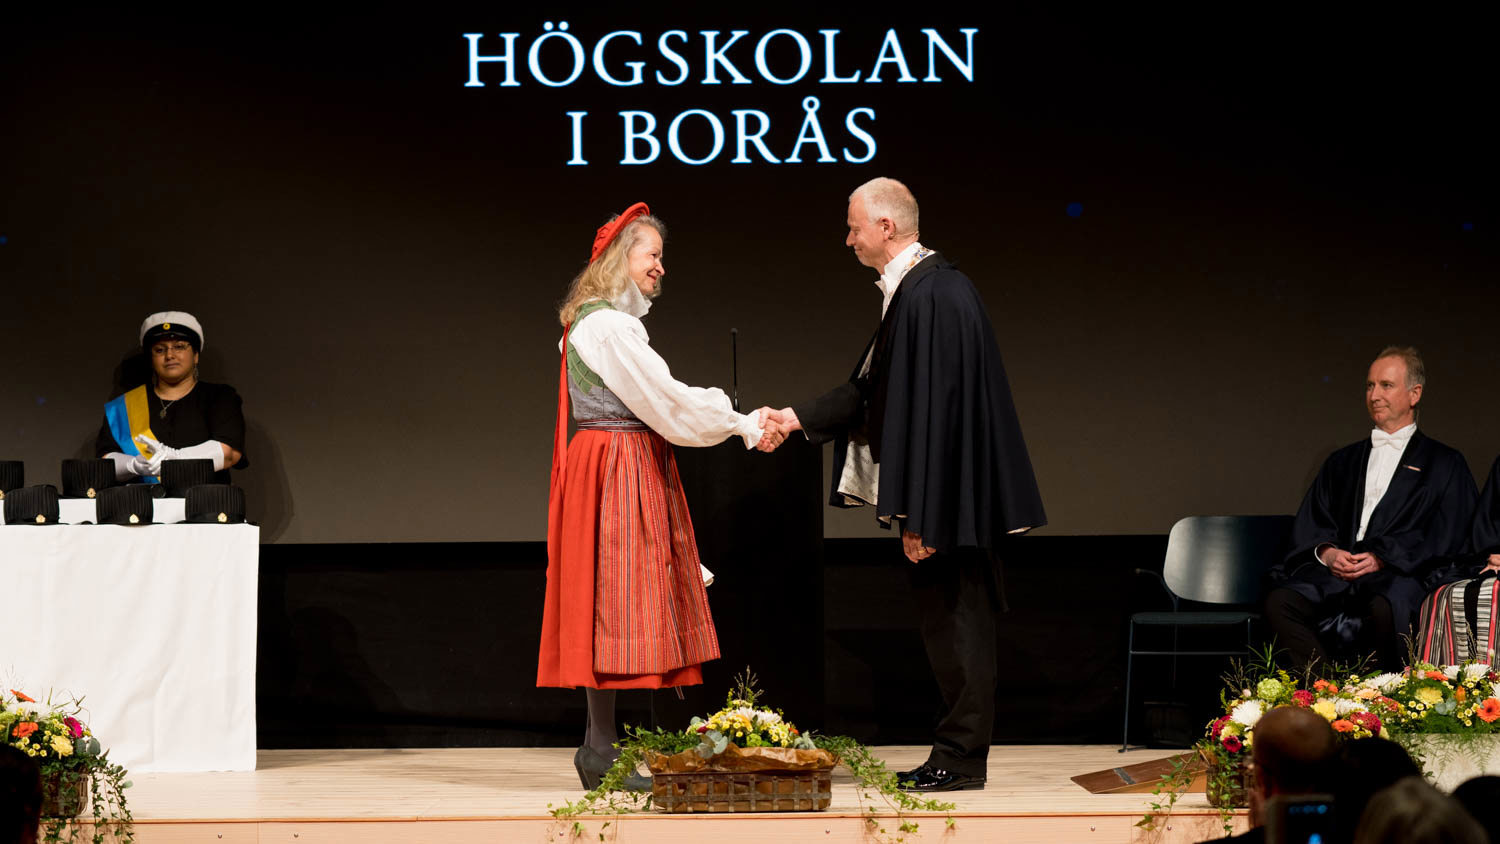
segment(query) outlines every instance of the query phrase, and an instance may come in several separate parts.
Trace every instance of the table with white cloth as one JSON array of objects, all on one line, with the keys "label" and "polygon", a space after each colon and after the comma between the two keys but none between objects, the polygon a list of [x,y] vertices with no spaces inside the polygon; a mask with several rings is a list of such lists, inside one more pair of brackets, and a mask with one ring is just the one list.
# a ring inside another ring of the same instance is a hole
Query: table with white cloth
[{"label": "table with white cloth", "polygon": [[256,768],[255,671],[256,667],[259,527],[247,524],[160,524],[133,526],[63,524],[0,526],[0,583],[6,584],[5,620],[0,638],[0,681],[43,702],[49,693],[83,698],[84,720],[115,762],[132,771],[247,771]]}]

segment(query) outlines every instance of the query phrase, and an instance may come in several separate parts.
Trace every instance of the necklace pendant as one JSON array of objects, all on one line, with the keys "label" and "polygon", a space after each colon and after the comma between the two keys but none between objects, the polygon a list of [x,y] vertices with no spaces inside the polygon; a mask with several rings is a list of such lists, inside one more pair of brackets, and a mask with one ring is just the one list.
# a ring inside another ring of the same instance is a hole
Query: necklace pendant
[{"label": "necklace pendant", "polygon": [[167,412],[167,407],[163,406],[159,412],[159,418],[165,420]]}]

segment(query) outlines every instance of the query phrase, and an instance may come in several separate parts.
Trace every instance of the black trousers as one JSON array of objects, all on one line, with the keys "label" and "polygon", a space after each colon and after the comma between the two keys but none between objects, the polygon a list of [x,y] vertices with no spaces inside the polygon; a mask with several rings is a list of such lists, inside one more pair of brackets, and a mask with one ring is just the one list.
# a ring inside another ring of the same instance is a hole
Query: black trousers
[{"label": "black trousers", "polygon": [[1400,634],[1410,634],[1410,629],[1396,630],[1391,602],[1377,594],[1366,594],[1340,603],[1336,608],[1347,616],[1358,619],[1359,629],[1352,642],[1344,642],[1330,634],[1320,634],[1319,624],[1336,610],[1327,603],[1315,602],[1292,588],[1280,587],[1269,592],[1265,604],[1266,620],[1274,636],[1276,649],[1285,651],[1293,669],[1300,671],[1316,661],[1323,667],[1329,661],[1350,662],[1371,656],[1375,663],[1372,668],[1400,672],[1404,666],[1406,649]]},{"label": "black trousers", "polygon": [[926,651],[942,697],[943,708],[928,761],[929,766],[969,776],[985,776],[995,717],[996,653],[996,618],[1005,606],[997,563],[991,551],[983,549],[963,549],[937,554],[911,568],[912,591],[920,610],[922,634]]}]

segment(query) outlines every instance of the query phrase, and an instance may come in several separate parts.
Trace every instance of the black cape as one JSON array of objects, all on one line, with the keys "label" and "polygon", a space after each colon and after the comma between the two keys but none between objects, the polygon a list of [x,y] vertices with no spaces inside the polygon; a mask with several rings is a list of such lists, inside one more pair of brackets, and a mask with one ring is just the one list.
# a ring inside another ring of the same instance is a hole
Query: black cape
[{"label": "black cape", "polygon": [[[1385,494],[1373,510],[1363,539],[1356,542],[1371,444],[1368,438],[1335,451],[1325,462],[1298,511],[1292,529],[1292,552],[1271,573],[1273,581],[1289,586],[1336,614],[1341,599],[1365,591],[1383,595],[1391,602],[1398,630],[1409,626],[1428,590],[1454,578],[1452,562],[1461,555],[1468,538],[1469,518],[1477,497],[1473,477],[1461,453],[1417,431],[1409,440]],[[1340,579],[1314,558],[1314,549],[1326,543],[1354,553],[1374,552],[1386,566],[1351,583]]]},{"label": "black cape", "polygon": [[[849,382],[794,410],[805,432],[813,442],[835,441],[831,505],[851,506],[838,491],[850,438],[868,443],[880,471],[876,511],[883,520],[905,515],[904,528],[922,536],[924,544],[941,552],[961,547],[994,548],[998,538],[1010,532],[1045,525],[1046,517],[992,326],[974,283],[936,252],[909,270],[894,294],[875,337],[857,361]],[[868,373],[860,375],[866,355],[872,356]]]}]

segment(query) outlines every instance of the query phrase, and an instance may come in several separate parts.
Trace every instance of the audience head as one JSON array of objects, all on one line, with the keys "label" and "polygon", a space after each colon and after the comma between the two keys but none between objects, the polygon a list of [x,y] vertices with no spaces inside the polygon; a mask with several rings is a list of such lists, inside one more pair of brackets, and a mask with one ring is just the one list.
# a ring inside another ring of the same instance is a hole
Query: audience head
[{"label": "audience head", "polygon": [[1453,796],[1485,830],[1492,841],[1500,841],[1500,776],[1479,776],[1464,782],[1453,792]]},{"label": "audience head", "polygon": [[1255,765],[1257,786],[1267,798],[1278,794],[1305,794],[1325,791],[1330,785],[1330,763],[1339,750],[1337,735],[1325,718],[1309,709],[1295,706],[1281,706],[1268,711],[1256,724],[1253,735],[1252,755]]},{"label": "audience head", "polygon": [[14,746],[0,743],[0,844],[33,844],[37,839],[42,792],[39,768],[35,760]]},{"label": "audience head", "polygon": [[1349,840],[1358,823],[1364,808],[1374,794],[1404,778],[1421,776],[1421,770],[1403,747],[1391,741],[1375,737],[1345,742],[1341,748],[1336,759],[1338,774],[1333,791],[1336,801],[1336,810],[1339,826],[1345,831],[1340,840]]},{"label": "audience head", "polygon": [[1359,821],[1352,841],[1359,844],[1487,844],[1489,839],[1483,828],[1453,799],[1441,793],[1419,776],[1404,778],[1373,795]]}]

